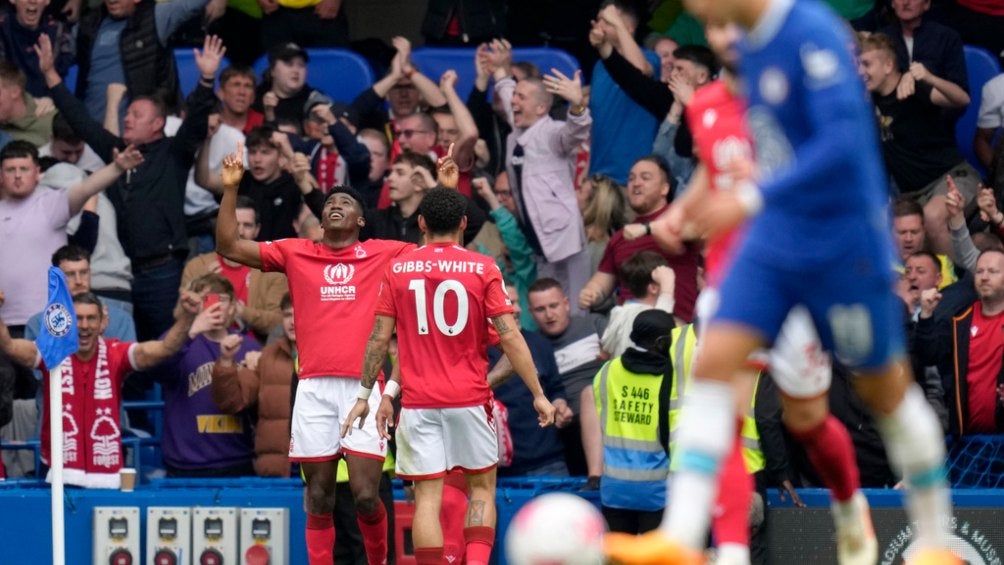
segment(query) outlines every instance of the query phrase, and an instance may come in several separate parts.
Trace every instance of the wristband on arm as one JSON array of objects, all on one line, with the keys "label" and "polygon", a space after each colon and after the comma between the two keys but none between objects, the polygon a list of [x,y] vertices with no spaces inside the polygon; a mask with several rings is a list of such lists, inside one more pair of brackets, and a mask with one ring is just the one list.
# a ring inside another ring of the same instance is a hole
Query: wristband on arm
[{"label": "wristband on arm", "polygon": [[400,385],[396,381],[392,380],[388,380],[385,386],[383,393],[384,396],[388,396],[392,399],[396,398],[400,392]]}]

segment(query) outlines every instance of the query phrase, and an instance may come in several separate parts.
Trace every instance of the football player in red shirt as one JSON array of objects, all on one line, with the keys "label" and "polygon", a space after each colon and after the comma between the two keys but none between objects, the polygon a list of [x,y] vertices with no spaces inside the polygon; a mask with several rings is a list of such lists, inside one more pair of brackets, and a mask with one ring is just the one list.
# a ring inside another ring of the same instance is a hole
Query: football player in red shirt
[{"label": "football player in red shirt", "polygon": [[[490,319],[501,340],[501,346],[532,394],[541,427],[553,424],[555,409],[544,395],[529,351],[513,317],[512,310],[499,270],[491,258],[461,248],[458,241],[466,224],[464,196],[453,190],[441,186],[428,192],[419,207],[419,222],[427,241],[424,247],[393,260],[385,275],[373,329],[368,342],[358,400],[351,415],[365,422],[369,406],[368,400],[395,328],[397,333],[401,380],[402,407],[397,435],[397,476],[415,481],[416,505],[412,531],[418,565],[437,565],[443,560],[443,534],[439,520],[444,478],[451,469],[463,469],[472,492],[465,524],[466,560],[469,565],[485,565],[489,560],[495,533],[495,481],[498,456],[497,440],[491,419],[491,394],[486,376],[488,368],[488,328],[484,320]],[[387,415],[385,411],[376,418],[385,435]],[[384,389],[387,401],[396,391]]]},{"label": "football player in red shirt", "polygon": [[365,224],[363,197],[351,187],[333,187],[324,204],[321,222],[325,233],[319,243],[304,239],[288,239],[260,243],[238,239],[235,211],[237,188],[243,175],[242,148],[239,144],[237,153],[224,159],[222,174],[224,190],[217,227],[217,252],[229,259],[265,271],[284,272],[288,278],[292,303],[299,314],[297,321],[299,382],[291,423],[290,460],[300,462],[307,482],[306,508],[307,512],[306,541],[310,564],[332,564],[335,530],[332,517],[335,501],[337,460],[345,454],[352,490],[369,563],[378,565],[387,561],[387,517],[378,493],[387,442],[378,434],[374,422],[342,441],[339,431],[355,401],[358,380],[362,373],[362,352],[373,324],[372,312],[376,304],[381,276],[392,258],[414,248],[414,244],[381,240],[358,241],[360,228]]}]

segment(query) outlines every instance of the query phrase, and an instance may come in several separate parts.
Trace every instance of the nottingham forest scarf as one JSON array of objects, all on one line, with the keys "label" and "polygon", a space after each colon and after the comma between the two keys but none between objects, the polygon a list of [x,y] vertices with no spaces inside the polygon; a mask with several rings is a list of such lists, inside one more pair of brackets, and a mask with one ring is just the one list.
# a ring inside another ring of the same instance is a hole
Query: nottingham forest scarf
[{"label": "nottingham forest scarf", "polygon": [[[64,483],[90,488],[120,488],[119,471],[123,463],[123,457],[119,419],[121,405],[119,395],[121,376],[112,373],[113,369],[117,372],[125,367],[111,367],[109,363],[108,342],[99,337],[97,355],[89,361],[81,361],[75,353],[60,364],[62,372]],[[42,460],[48,465],[50,450],[49,411],[49,395],[50,377],[44,379],[45,411],[42,422]],[[51,482],[51,469],[46,481]]]}]

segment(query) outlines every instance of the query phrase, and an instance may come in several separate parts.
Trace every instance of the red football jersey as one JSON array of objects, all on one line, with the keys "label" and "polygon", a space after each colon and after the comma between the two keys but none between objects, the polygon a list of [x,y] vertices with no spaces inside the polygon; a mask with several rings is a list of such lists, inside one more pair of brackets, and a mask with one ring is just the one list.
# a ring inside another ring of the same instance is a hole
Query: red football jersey
[{"label": "red football jersey", "polygon": [[492,396],[486,379],[488,367],[487,349],[489,342],[487,318],[513,312],[499,269],[491,258],[469,251],[454,244],[431,244],[393,260],[385,275],[375,313],[396,318],[396,325],[402,384],[402,406],[413,408],[440,408],[484,405]]},{"label": "red football jersey", "polygon": [[338,249],[304,239],[285,239],[279,241],[259,243],[263,271],[284,272],[288,278],[291,298],[294,307],[300,378],[331,376],[360,378],[366,342],[371,332],[374,320],[373,309],[377,300],[381,278],[391,260],[399,254],[414,249],[414,244],[387,240],[369,240]]},{"label": "red football jersey", "polygon": [[[744,118],[746,110],[745,102],[730,90],[723,80],[716,80],[695,91],[691,103],[686,109],[686,115],[698,157],[707,168],[712,191],[732,189],[733,180],[728,170],[734,159],[741,156],[751,159],[753,155],[753,146]],[[737,241],[741,227],[707,242],[706,278],[712,286],[717,283],[727,263],[731,251]]]}]

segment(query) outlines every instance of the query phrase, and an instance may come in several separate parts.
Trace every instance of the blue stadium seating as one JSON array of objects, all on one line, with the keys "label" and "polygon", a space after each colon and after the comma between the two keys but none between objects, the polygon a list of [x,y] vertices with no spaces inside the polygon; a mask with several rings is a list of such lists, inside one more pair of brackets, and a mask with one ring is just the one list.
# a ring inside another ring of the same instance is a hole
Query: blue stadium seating
[{"label": "blue stadium seating", "polygon": [[[348,102],[375,82],[373,71],[367,61],[356,53],[344,49],[312,48],[307,50],[311,60],[308,64],[308,83],[323,91],[336,100]],[[473,63],[475,50],[471,48],[419,48],[413,52],[413,59],[421,71],[435,81],[448,69],[455,69],[458,74],[457,91],[464,100],[473,85],[475,74]],[[514,48],[513,61],[528,61],[537,65],[543,72],[548,73],[554,68],[569,76],[580,67],[576,58],[561,50],[549,48]],[[180,83],[184,96],[189,95],[198,83],[199,74],[191,48],[178,48],[174,52],[177,63]],[[68,72],[64,82],[72,91],[75,85],[78,69],[75,64]],[[253,66],[259,78],[268,66],[268,58],[262,57]],[[220,70],[229,65],[225,57]]]},{"label": "blue stadium seating", "polygon": [[976,122],[982,95],[982,86],[991,79],[1001,73],[1001,69],[996,58],[983,49],[966,45],[964,49],[968,76],[968,88],[971,100],[966,111],[956,124],[956,139],[960,149],[967,160],[983,174],[987,174],[984,168],[980,165],[973,152],[973,141],[976,130]]},{"label": "blue stadium seating", "polygon": [[[437,83],[441,75],[448,69],[453,69],[458,73],[457,92],[465,100],[473,85],[475,77],[474,57],[475,48],[458,48],[424,47],[413,50],[412,59],[421,72]],[[543,73],[548,74],[553,67],[569,77],[579,68],[579,63],[574,57],[559,49],[541,47],[539,48],[513,48],[513,62],[528,61],[536,64]]]},{"label": "blue stadium seating", "polygon": [[[335,100],[347,103],[372,85],[375,79],[372,70],[365,59],[354,52],[342,49],[324,48],[311,48],[307,50],[309,57],[307,79],[308,84],[323,91]],[[254,68],[259,78],[268,66],[267,57],[263,57],[254,63]]]}]

